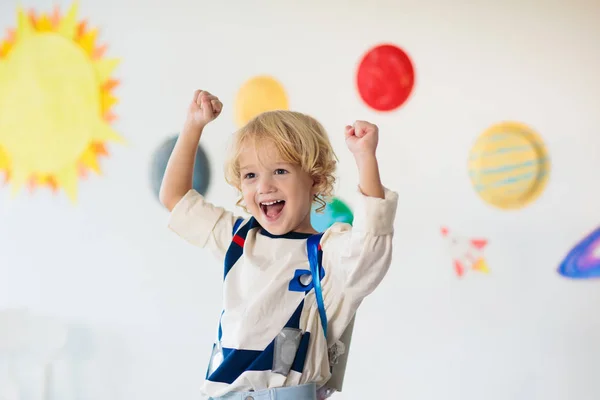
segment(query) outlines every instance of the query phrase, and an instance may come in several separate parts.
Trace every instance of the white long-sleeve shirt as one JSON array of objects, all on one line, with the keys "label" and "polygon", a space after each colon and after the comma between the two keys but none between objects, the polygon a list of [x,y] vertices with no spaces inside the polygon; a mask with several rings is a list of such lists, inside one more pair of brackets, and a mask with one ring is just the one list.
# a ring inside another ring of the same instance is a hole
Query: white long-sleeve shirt
[{"label": "white long-sleeve shirt", "polygon": [[[310,274],[306,243],[310,234],[293,233],[277,236],[271,234],[258,225],[249,226],[254,219],[245,219],[234,235],[234,225],[240,217],[221,207],[214,206],[194,190],[189,191],[173,209],[168,227],[189,242],[202,248],[209,248],[218,259],[224,263],[223,308],[214,348],[221,347],[222,360],[211,360],[216,364],[207,374],[202,390],[204,395],[212,397],[221,396],[231,391],[257,390],[315,382],[319,388],[331,377],[327,348],[338,340],[352,319],[363,299],[373,291],[383,279],[391,263],[393,228],[398,199],[397,193],[385,188],[385,199],[364,196],[358,189],[353,224],[335,223],[320,238],[323,275],[321,284],[329,331],[325,340],[312,284],[298,278],[304,274]],[[275,339],[285,327],[295,329],[301,336],[293,364],[287,374],[273,372]]]}]

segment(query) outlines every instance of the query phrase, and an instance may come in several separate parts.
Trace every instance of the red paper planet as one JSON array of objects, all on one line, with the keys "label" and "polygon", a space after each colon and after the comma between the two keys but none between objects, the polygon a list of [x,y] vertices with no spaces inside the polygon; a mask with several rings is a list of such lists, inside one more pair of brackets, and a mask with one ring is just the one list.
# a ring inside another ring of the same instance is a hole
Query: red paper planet
[{"label": "red paper planet", "polygon": [[407,100],[411,93],[414,85],[414,67],[409,57],[402,49],[390,44],[383,44],[373,48],[365,54],[359,64],[356,79],[358,91],[364,102],[370,107],[378,111],[391,111],[401,106]]}]

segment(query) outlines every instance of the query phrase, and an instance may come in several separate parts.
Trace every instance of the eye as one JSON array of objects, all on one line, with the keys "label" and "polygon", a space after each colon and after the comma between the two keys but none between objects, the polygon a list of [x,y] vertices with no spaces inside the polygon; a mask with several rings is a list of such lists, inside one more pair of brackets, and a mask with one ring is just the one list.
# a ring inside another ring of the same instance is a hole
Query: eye
[{"label": "eye", "polygon": [[244,175],[244,179],[253,179],[255,176],[255,174],[253,173],[248,173]]},{"label": "eye", "polygon": [[275,172],[275,174],[287,174],[288,172],[287,170],[283,169],[276,169]]}]

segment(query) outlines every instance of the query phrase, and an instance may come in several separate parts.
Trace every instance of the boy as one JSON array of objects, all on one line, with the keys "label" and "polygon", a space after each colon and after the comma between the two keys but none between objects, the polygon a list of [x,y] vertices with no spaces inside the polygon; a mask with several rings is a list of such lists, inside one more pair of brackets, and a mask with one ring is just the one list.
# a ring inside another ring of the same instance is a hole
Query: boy
[{"label": "boy", "polygon": [[[223,310],[203,390],[212,399],[316,399],[317,391],[331,378],[331,365],[343,350],[338,341],[364,298],[376,288],[385,275],[391,262],[393,230],[398,195],[381,185],[376,154],[378,127],[363,120],[345,128],[346,143],[355,158],[359,173],[359,184],[353,225],[337,223],[321,234],[313,229],[310,222],[311,206],[317,202],[324,209],[325,199],[333,193],[335,156],[327,135],[320,123],[305,114],[288,111],[272,111],[257,116],[235,134],[231,153],[227,162],[226,180],[242,194],[238,202],[252,217],[244,218],[211,204],[192,188],[193,164],[198,143],[206,125],[219,116],[223,105],[216,96],[204,91],[195,91],[182,132],[169,160],[161,189],[161,201],[171,212],[169,227],[195,246],[210,248],[224,265]],[[316,264],[317,274],[311,269]]]}]

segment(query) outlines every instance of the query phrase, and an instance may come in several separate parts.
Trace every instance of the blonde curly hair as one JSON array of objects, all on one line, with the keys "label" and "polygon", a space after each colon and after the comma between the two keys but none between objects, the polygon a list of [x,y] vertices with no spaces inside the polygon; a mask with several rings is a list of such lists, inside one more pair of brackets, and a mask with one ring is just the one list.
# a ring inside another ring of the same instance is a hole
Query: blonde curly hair
[{"label": "blonde curly hair", "polygon": [[[324,128],[316,119],[300,112],[281,110],[263,112],[252,119],[234,134],[228,158],[225,165],[225,178],[227,182],[241,193],[241,178],[239,162],[240,153],[244,146],[248,144],[254,145],[255,149],[266,140],[274,144],[283,160],[300,166],[302,170],[309,174],[315,182],[316,193],[312,202],[320,205],[315,211],[321,213],[325,208],[328,198],[333,197],[334,185],[336,180],[334,175],[337,164],[337,158]],[[241,195],[236,204],[241,207],[247,212],[246,206],[242,204],[243,199]]]}]

